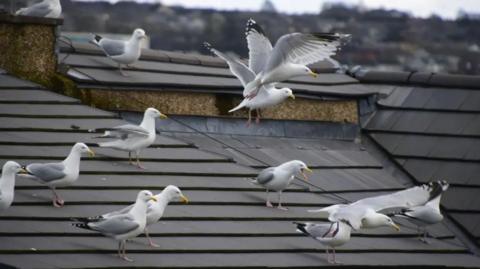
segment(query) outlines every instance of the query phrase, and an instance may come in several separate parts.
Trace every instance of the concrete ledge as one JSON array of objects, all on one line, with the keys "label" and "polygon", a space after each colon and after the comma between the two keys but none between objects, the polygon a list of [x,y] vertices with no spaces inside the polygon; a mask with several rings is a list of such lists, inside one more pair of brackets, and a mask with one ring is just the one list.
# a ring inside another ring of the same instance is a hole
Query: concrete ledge
[{"label": "concrete ledge", "polygon": [[[102,109],[118,111],[134,111],[143,112],[146,107],[155,107],[169,115],[221,116],[237,118],[247,118],[248,109],[244,109],[231,113],[227,112],[241,102],[241,98],[237,96],[229,94],[200,93],[190,92],[156,91],[135,90],[125,91],[98,89],[76,89],[71,92],[66,94],[80,99],[85,103]],[[276,107],[268,109],[262,110],[262,118],[280,120],[296,120],[319,121],[336,122],[358,124],[357,100],[350,99],[330,100],[322,100],[299,98],[294,100],[289,99]],[[257,115],[253,111],[252,116]]]},{"label": "concrete ledge", "polygon": [[63,18],[53,19],[55,18],[43,18],[39,17],[21,16],[17,16],[10,14],[6,13],[4,14],[0,14],[0,23],[21,24],[27,24],[48,25],[55,26],[62,25],[63,23]]}]

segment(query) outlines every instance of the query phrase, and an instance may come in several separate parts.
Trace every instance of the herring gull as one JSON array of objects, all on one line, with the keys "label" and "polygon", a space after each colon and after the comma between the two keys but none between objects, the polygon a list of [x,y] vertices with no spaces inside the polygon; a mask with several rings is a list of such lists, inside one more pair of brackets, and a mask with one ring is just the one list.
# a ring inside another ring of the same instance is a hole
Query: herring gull
[{"label": "herring gull", "polygon": [[0,212],[8,209],[13,201],[14,197],[15,175],[20,172],[26,172],[21,166],[21,165],[16,162],[12,161],[7,161],[3,166],[0,181]]},{"label": "herring gull", "polygon": [[158,118],[165,119],[168,117],[154,108],[147,108],[144,113],[143,119],[140,125],[129,124],[118,126],[111,128],[104,128],[98,130],[105,130],[104,135],[95,137],[96,138],[110,138],[117,139],[111,141],[98,143],[99,147],[111,148],[123,151],[127,151],[129,156],[129,163],[132,164],[131,153],[135,151],[136,157],[136,166],[143,169],[144,168],[140,163],[139,157],[141,150],[146,148],[153,144],[156,138],[155,119]]},{"label": "herring gull", "polygon": [[123,76],[127,76],[122,70],[122,64],[127,66],[135,62],[140,58],[141,52],[141,40],[146,38],[145,31],[141,29],[135,29],[131,36],[129,40],[125,41],[106,38],[99,35],[94,35],[94,39],[90,41],[94,44],[100,47],[108,57],[118,64],[118,68]]},{"label": "herring gull", "polygon": [[71,219],[74,221],[73,226],[89,230],[95,231],[119,241],[118,252],[119,257],[127,261],[134,261],[126,256],[126,241],[139,235],[144,231],[146,225],[147,207],[147,203],[151,200],[156,201],[156,199],[150,191],[144,190],[138,193],[135,203],[127,212],[120,214],[114,214],[111,216],[103,218],[77,218]]},{"label": "herring gull", "polygon": [[294,179],[297,174],[301,173],[306,181],[308,178],[305,173],[305,171],[312,172],[307,166],[304,162],[297,160],[292,160],[275,167],[270,167],[265,169],[261,171],[258,175],[252,182],[256,184],[261,185],[266,188],[267,197],[266,202],[266,207],[273,207],[269,199],[269,190],[272,190],[278,192],[278,209],[287,210],[287,208],[283,207],[281,203],[281,197],[282,191],[286,189],[291,183]]},{"label": "herring gull", "polygon": [[26,166],[25,169],[27,173],[21,173],[20,175],[37,181],[48,186],[52,190],[53,194],[52,202],[55,207],[62,207],[64,204],[64,200],[59,196],[55,190],[56,187],[65,187],[71,185],[79,178],[81,154],[86,153],[93,157],[94,153],[86,144],[78,142],[74,145],[66,159],[61,162],[55,163],[33,163]]}]

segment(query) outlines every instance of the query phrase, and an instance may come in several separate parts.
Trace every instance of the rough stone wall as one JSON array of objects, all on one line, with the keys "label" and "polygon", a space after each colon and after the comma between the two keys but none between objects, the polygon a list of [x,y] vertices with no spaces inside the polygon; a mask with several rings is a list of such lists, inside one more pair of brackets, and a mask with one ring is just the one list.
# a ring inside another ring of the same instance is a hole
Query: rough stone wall
[{"label": "rough stone wall", "polygon": [[[155,107],[166,114],[217,116],[248,117],[246,108],[229,114],[227,110],[232,108],[242,100],[238,97],[234,97],[209,93],[175,92],[166,91],[124,90],[82,89],[74,96],[93,106],[109,110],[143,111],[147,107]],[[267,109],[262,112],[262,118],[275,119],[304,120],[339,122],[358,123],[357,103],[356,100],[343,100],[327,101],[299,98],[294,100],[290,99],[274,108]],[[251,116],[256,116],[254,111]]]},{"label": "rough stone wall", "polygon": [[51,86],[51,79],[56,70],[55,41],[55,26],[38,24],[19,24],[4,22],[0,22],[0,67],[17,76],[47,86]]}]

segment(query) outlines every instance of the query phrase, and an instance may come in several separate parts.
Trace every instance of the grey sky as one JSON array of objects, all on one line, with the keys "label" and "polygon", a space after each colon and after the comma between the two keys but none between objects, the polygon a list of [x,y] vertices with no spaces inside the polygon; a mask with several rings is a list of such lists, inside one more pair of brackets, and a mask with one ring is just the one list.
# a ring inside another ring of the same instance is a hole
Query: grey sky
[{"label": "grey sky", "polygon": [[[356,4],[361,3],[368,8],[379,8],[396,9],[409,12],[415,16],[424,17],[428,17],[433,13],[446,18],[455,18],[459,10],[462,9],[469,12],[480,13],[480,0],[272,0],[279,11],[290,13],[317,13],[322,5],[325,3],[339,2],[347,4]],[[258,10],[265,0],[160,0],[135,0],[139,2],[160,2],[169,5],[181,5],[185,7],[191,7],[212,8],[226,10]],[[107,0],[111,2],[117,2],[120,0]],[[98,1],[96,0],[81,0],[84,1]]]}]

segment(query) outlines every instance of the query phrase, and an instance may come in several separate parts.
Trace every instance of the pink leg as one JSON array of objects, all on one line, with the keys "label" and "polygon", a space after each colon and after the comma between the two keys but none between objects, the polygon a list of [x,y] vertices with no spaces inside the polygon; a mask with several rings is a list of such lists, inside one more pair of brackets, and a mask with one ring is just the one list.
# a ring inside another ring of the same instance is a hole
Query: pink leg
[{"label": "pink leg", "polygon": [[260,116],[260,111],[258,108],[256,111],[257,115],[256,116],[256,124],[259,124],[260,123],[260,119],[261,115]]},{"label": "pink leg", "polygon": [[251,121],[251,110],[249,110],[248,115],[248,120],[246,124],[247,127],[250,127]]},{"label": "pink leg", "polygon": [[137,151],[136,156],[136,166],[141,169],[145,170],[146,169],[145,167],[141,165],[139,158],[139,154]]},{"label": "pink leg", "polygon": [[282,191],[279,191],[278,194],[278,207],[276,208],[287,211],[289,209],[287,208],[282,206],[281,201],[281,199]]},{"label": "pink leg", "polygon": [[126,255],[126,241],[123,241],[122,254],[122,259],[129,262],[133,262],[133,259],[128,258]]},{"label": "pink leg", "polygon": [[269,196],[269,191],[268,189],[266,190],[267,196],[266,203],[266,207],[273,208],[273,206],[270,201]]},{"label": "pink leg", "polygon": [[154,243],[149,235],[148,230],[149,229],[145,228],[145,234],[148,240],[150,246],[152,247],[156,247],[156,248],[160,247],[159,245]]},{"label": "pink leg", "polygon": [[53,196],[54,196],[52,200],[53,204],[53,206],[59,208],[64,206],[64,200],[60,198],[60,197],[55,190],[54,186],[51,190],[52,190],[53,194]]}]

